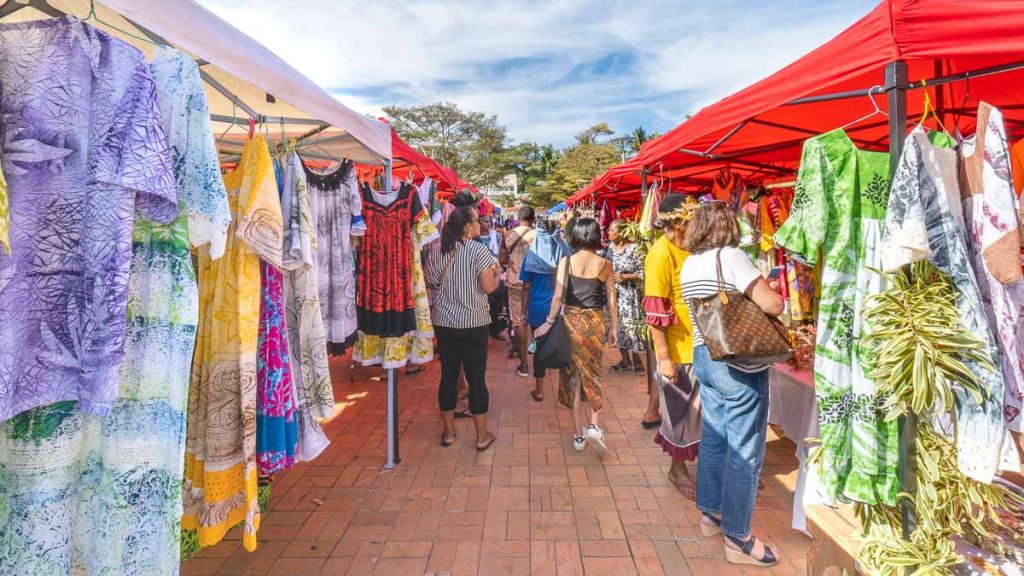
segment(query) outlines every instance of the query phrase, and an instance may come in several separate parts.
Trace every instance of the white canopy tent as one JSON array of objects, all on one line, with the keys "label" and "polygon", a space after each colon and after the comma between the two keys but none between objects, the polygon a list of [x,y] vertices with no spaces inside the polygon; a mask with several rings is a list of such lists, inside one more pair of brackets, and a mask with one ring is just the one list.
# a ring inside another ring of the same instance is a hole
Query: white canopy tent
[{"label": "white canopy tent", "polygon": [[222,151],[239,150],[248,134],[249,119],[254,118],[271,143],[315,133],[325,156],[345,157],[364,164],[381,164],[391,159],[391,132],[387,124],[349,109],[265,47],[191,0],[100,0],[94,3],[89,0],[0,0],[0,19],[13,22],[70,14],[137,47],[150,56],[155,43],[172,46],[194,57],[200,65],[213,120],[213,129]]}]

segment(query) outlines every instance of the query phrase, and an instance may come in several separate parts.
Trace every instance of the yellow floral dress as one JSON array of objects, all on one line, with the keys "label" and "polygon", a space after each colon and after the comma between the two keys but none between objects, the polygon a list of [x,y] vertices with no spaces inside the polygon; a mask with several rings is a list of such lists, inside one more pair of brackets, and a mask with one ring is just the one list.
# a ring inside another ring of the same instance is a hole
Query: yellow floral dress
[{"label": "yellow floral dress", "polygon": [[260,515],[257,499],[256,428],[257,393],[256,388],[258,322],[260,306],[260,257],[276,267],[281,267],[283,232],[281,207],[267,144],[260,135],[245,144],[238,169],[224,176],[233,218],[229,228],[226,250],[221,258],[212,261],[206,249],[198,253],[198,283],[200,291],[200,317],[190,389],[184,485],[184,513],[182,528],[198,530],[199,545],[210,546],[218,543],[232,526],[244,520],[243,544],[248,551],[255,551]]}]

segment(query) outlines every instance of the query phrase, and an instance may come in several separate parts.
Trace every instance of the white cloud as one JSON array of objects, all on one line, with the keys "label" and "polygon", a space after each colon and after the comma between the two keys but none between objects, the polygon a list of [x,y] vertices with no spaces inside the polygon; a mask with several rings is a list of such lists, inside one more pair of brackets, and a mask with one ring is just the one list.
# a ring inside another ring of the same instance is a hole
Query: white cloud
[{"label": "white cloud", "polygon": [[[345,93],[339,97],[350,107],[372,114],[399,98],[405,104],[447,100],[497,116],[515,139],[567,144],[576,132],[603,120],[624,132],[639,124],[662,130],[672,127],[697,108],[765,76],[826,40],[869,10],[873,0],[842,1],[786,0],[769,6],[736,0],[710,3],[696,0],[607,1],[477,0],[342,1],[200,0],[204,5],[268,47],[319,84]],[[617,67],[612,75],[577,70],[612,53],[632,55],[631,66]]]}]

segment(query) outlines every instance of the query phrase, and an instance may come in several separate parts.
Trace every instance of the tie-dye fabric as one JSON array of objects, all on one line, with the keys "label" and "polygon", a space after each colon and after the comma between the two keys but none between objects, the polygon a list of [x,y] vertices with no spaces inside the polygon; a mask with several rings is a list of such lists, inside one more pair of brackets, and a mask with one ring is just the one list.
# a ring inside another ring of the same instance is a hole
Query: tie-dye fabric
[{"label": "tie-dye fabric", "polygon": [[[198,296],[189,248],[207,244],[224,246],[226,233],[227,199],[214,148],[208,109],[196,63],[176,51],[161,50],[152,65],[161,115],[170,147],[181,212],[172,224],[162,225],[142,220],[135,221],[128,298],[126,341],[118,394],[110,413],[102,417],[84,413],[72,402],[63,402],[27,411],[12,418],[0,432],[0,502],[11,502],[11,508],[0,512],[0,534],[10,535],[6,541],[0,536],[0,567],[12,566],[27,574],[177,574],[180,558],[181,481],[185,428],[185,402],[198,314]],[[193,221],[216,222],[219,218],[223,225],[193,229]]]},{"label": "tie-dye fabric", "polygon": [[291,365],[289,354],[288,333],[285,324],[284,298],[281,272],[264,261],[261,265],[261,304],[257,365],[257,390],[256,445],[259,476],[268,476],[291,468],[295,461],[297,427]]},{"label": "tie-dye fabric", "polygon": [[132,229],[135,212],[163,224],[178,216],[175,183],[150,68],[138,49],[69,17],[57,19],[0,25],[0,146],[3,150],[3,170],[8,182],[11,254],[0,253],[0,422],[29,408],[74,399],[89,413],[104,414],[110,410],[118,389],[118,374],[124,351],[129,270],[132,257]]}]

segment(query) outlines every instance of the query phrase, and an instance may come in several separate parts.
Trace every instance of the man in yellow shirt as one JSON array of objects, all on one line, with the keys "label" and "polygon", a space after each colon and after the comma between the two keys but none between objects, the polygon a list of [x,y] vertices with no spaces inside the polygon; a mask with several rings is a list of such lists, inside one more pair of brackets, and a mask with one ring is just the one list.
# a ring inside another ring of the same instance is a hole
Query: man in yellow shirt
[{"label": "man in yellow shirt", "polygon": [[668,478],[687,498],[694,499],[697,486],[685,463],[696,461],[701,435],[701,421],[698,385],[692,370],[693,343],[691,322],[687,306],[682,296],[681,268],[688,254],[682,247],[686,221],[696,204],[679,194],[668,194],[659,205],[658,225],[664,233],[650,248],[645,260],[645,289],[643,302],[647,323],[650,327],[657,370],[652,369],[657,390],[649,390],[649,405],[643,423],[654,424],[660,417],[660,429],[654,440],[673,458]]}]

